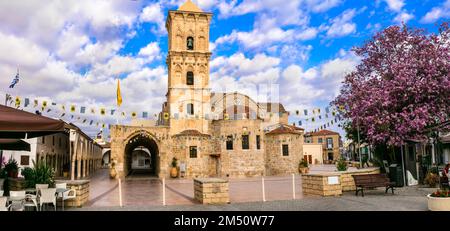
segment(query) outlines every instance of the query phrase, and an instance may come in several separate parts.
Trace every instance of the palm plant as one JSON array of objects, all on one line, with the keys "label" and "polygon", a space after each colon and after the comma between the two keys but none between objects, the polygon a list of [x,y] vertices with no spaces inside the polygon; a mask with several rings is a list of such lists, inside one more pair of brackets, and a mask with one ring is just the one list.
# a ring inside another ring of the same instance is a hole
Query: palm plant
[{"label": "palm plant", "polygon": [[44,162],[40,162],[36,163],[33,159],[33,168],[26,168],[22,171],[22,175],[24,175],[26,182],[27,187],[35,187],[36,184],[45,184],[54,185],[54,179],[55,173],[53,169],[45,163]]}]

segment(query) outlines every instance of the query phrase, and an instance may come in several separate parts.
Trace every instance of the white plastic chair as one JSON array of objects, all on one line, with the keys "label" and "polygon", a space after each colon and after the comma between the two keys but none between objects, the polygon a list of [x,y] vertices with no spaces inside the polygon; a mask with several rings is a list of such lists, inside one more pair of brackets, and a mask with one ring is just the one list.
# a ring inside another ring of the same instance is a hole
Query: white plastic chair
[{"label": "white plastic chair", "polygon": [[0,197],[3,197],[4,191],[0,190]]},{"label": "white plastic chair", "polygon": [[45,204],[53,204],[55,210],[56,212],[56,188],[50,188],[46,189],[40,189],[39,201],[39,205],[41,212],[42,210],[42,205]]},{"label": "white plastic chair", "polygon": [[0,211],[7,211],[9,210],[11,205],[7,205],[7,197],[0,197]]},{"label": "white plastic chair", "polygon": [[30,194],[26,194],[23,205],[25,207],[35,207],[36,211],[38,211],[37,198],[35,195]]},{"label": "white plastic chair", "polygon": [[36,191],[36,193],[39,193],[39,190],[42,189],[48,189],[49,185],[47,184],[37,184],[35,185]]},{"label": "white plastic chair", "polygon": [[[72,189],[69,189],[68,191],[61,193],[63,194],[58,194],[58,198],[61,198],[62,200],[62,208],[64,211],[64,201],[69,199],[73,199],[76,198],[76,190]],[[67,183],[58,183],[60,184],[56,184],[56,188],[59,189],[67,189]]]},{"label": "white plastic chair", "polygon": [[23,211],[24,209],[24,201],[26,197],[26,191],[10,191],[10,198],[14,198],[14,200],[11,200],[10,209],[10,210],[15,211]]}]

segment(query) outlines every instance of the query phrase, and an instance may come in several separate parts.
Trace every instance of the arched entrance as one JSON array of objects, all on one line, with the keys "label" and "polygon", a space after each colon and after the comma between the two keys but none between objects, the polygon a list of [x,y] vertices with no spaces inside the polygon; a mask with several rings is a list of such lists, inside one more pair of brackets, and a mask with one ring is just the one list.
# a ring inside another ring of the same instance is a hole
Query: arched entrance
[{"label": "arched entrance", "polygon": [[106,151],[103,155],[102,160],[102,166],[108,166],[111,161],[111,150]]},{"label": "arched entrance", "polygon": [[129,139],[125,147],[124,159],[124,163],[126,171],[123,173],[127,176],[138,176],[142,175],[153,176],[157,176],[159,169],[159,150],[157,144],[154,139],[143,133],[136,135]]}]

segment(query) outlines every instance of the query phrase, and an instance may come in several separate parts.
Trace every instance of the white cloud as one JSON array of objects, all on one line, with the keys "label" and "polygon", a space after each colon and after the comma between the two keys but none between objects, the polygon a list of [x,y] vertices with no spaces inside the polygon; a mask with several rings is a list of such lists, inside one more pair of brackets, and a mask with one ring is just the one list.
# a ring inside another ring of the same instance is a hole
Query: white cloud
[{"label": "white cloud", "polygon": [[23,38],[17,37],[13,35],[6,35],[0,32],[0,63],[6,65],[17,66],[21,68],[26,68],[31,70],[35,70],[45,65],[50,55],[46,50],[32,42]]},{"label": "white cloud", "polygon": [[154,61],[152,60],[157,59],[161,58],[160,51],[161,53],[159,45],[157,42],[151,42],[146,46],[140,49],[138,55],[146,58],[147,60],[147,62]]},{"label": "white cloud", "polygon": [[253,57],[253,59],[246,58],[243,53],[238,53],[228,57],[220,56],[211,61],[210,66],[212,70],[216,70],[222,74],[230,74],[236,77],[240,77],[246,75],[266,70],[279,65],[281,60],[279,58],[267,56],[264,54],[258,54]]},{"label": "white cloud", "polygon": [[306,3],[310,9],[314,12],[318,13],[319,12],[324,12],[328,10],[337,6],[342,3],[342,0],[306,0]]},{"label": "white cloud", "polygon": [[234,30],[231,34],[220,37],[215,41],[214,46],[216,47],[221,44],[226,43],[232,43],[236,41],[240,44],[247,49],[255,49],[257,48],[261,50],[268,46],[269,46],[275,42],[281,42],[292,41],[294,34],[294,30],[284,30],[275,26],[274,28],[270,28],[263,30],[258,28],[253,30],[249,32],[243,32]]},{"label": "white cloud", "polygon": [[421,20],[422,23],[433,23],[437,21],[438,19],[443,18],[450,18],[450,0],[448,0],[440,6],[432,8],[429,12],[426,13],[426,14]]},{"label": "white cloud", "polygon": [[350,9],[352,10],[347,10],[337,17],[331,20],[332,24],[329,27],[327,31],[327,37],[342,37],[352,33],[356,32],[356,24],[351,21],[356,14],[356,10],[354,9]]},{"label": "white cloud", "polygon": [[405,0],[385,0],[386,4],[387,4],[389,9],[396,12],[400,12],[405,4],[404,1]]},{"label": "white cloud", "polygon": [[164,15],[162,11],[162,7],[160,3],[155,3],[148,5],[144,8],[139,16],[139,21],[142,22],[146,22],[153,23],[157,24],[157,28],[153,30],[161,34],[166,33],[165,28],[165,23],[164,19],[165,19]]},{"label": "white cloud", "polygon": [[401,24],[399,23],[405,23],[405,24],[410,20],[414,18],[414,15],[410,14],[405,11],[400,13],[394,18],[394,22]]},{"label": "white cloud", "polygon": [[296,33],[295,38],[299,39],[300,40],[308,40],[316,38],[317,34],[318,34],[318,30],[315,28],[308,28],[302,31],[298,31],[298,33]]}]

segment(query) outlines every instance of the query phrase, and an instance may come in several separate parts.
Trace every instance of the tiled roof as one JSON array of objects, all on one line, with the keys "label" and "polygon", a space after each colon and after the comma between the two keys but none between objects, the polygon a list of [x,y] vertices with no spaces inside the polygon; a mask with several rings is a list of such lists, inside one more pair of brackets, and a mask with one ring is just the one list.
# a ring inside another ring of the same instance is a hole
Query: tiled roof
[{"label": "tiled roof", "polygon": [[281,125],[277,128],[265,134],[267,135],[284,134],[301,134],[301,132],[305,129],[290,125]]},{"label": "tiled roof", "polygon": [[327,130],[321,130],[317,132],[310,132],[304,135],[309,136],[320,136],[335,135],[339,135],[339,133],[333,131]]}]

